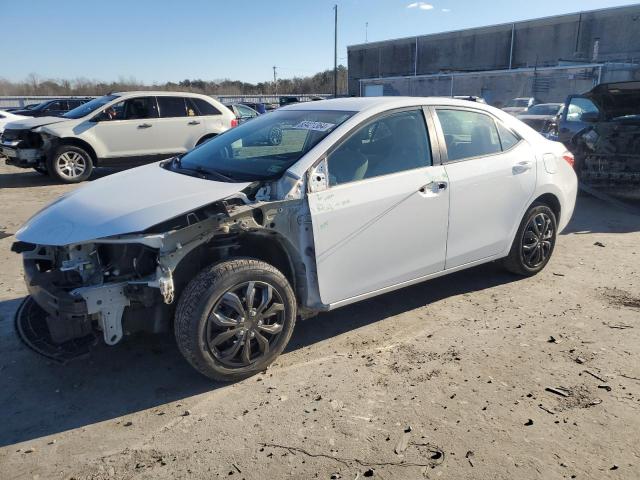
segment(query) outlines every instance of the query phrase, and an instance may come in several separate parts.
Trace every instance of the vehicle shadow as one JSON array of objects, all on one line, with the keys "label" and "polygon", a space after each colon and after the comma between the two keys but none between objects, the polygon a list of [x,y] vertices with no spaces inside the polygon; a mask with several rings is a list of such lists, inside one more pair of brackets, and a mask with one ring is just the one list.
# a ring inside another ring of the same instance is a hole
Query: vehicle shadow
[{"label": "vehicle shadow", "polygon": [[590,195],[586,194],[582,194],[577,197],[574,213],[570,222],[561,235],[574,234],[599,233],[626,233],[640,231],[640,214],[635,214],[628,210],[623,210]]},{"label": "vehicle shadow", "polygon": [[[60,185],[64,185],[50,177],[31,170],[26,170],[20,169],[20,172],[10,173],[0,173],[0,189],[5,188],[18,188]],[[89,179],[89,181],[95,180],[119,171],[118,169],[104,168],[96,168]]]},{"label": "vehicle shadow", "polygon": [[[31,351],[21,343],[15,331],[13,316],[22,299],[0,302],[0,342],[3,346],[3,355],[0,361],[0,404],[3,408],[0,414],[0,446],[5,446],[112,419],[217,389],[228,385],[210,381],[193,370],[182,357],[171,335],[141,336],[127,340],[114,347],[97,347],[88,358],[63,365],[50,361]],[[521,278],[506,273],[493,263],[403,289],[401,294],[390,293],[337,310],[299,323],[285,354],[330,338],[450,296],[485,289]]]}]

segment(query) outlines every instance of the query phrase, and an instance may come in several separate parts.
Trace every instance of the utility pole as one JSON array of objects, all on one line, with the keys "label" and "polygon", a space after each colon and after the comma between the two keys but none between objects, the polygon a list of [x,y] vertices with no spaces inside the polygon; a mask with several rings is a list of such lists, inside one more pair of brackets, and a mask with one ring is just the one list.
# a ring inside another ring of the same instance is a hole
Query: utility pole
[{"label": "utility pole", "polygon": [[277,97],[277,75],[276,71],[277,67],[275,66],[271,67],[273,68],[274,93]]},{"label": "utility pole", "polygon": [[335,14],[334,21],[334,98],[336,98],[338,90],[337,87],[337,77],[338,73],[337,64],[337,55],[338,57],[337,48],[337,37],[338,15],[338,6],[337,3],[334,7]]},{"label": "utility pole", "polygon": [[368,43],[368,22],[366,22],[365,25],[365,43]]}]

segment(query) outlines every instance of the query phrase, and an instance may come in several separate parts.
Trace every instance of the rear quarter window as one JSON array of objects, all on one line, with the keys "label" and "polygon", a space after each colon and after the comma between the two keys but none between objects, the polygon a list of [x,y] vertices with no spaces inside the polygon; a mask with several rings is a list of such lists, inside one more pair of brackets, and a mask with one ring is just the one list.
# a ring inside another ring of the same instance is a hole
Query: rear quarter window
[{"label": "rear quarter window", "polygon": [[221,112],[214,106],[210,103],[200,98],[191,99],[194,103],[200,115],[204,116],[209,115],[221,115]]}]

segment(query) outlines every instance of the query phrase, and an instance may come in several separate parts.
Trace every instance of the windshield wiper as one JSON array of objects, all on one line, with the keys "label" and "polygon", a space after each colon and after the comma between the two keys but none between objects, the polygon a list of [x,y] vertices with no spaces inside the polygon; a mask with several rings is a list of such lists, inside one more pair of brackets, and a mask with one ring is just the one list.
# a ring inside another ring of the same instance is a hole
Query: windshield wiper
[{"label": "windshield wiper", "polygon": [[176,156],[173,161],[174,165],[181,171],[194,176],[205,179],[213,177],[226,182],[234,182],[234,179],[217,171],[205,168],[200,166],[193,168],[188,167],[184,167],[181,163],[181,156]]}]

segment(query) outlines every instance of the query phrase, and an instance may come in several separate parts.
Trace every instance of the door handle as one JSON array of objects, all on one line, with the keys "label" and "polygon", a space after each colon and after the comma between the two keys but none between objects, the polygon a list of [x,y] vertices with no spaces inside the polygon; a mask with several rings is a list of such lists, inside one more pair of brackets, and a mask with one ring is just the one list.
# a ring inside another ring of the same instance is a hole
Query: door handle
[{"label": "door handle", "polygon": [[147,123],[143,123],[143,124],[138,125],[138,129],[139,128],[143,129],[152,127],[152,125]]},{"label": "door handle", "polygon": [[201,123],[198,121],[195,120],[188,122],[188,125],[198,125]]},{"label": "door handle", "polygon": [[513,174],[518,174],[523,173],[529,170],[531,170],[532,166],[532,162],[528,161],[522,161],[513,166],[512,170]]},{"label": "door handle", "polygon": [[427,193],[427,191],[429,191],[436,194],[439,193],[447,188],[448,184],[445,182],[441,181],[437,182],[433,181],[423,186],[419,189],[419,192],[423,194]]}]

